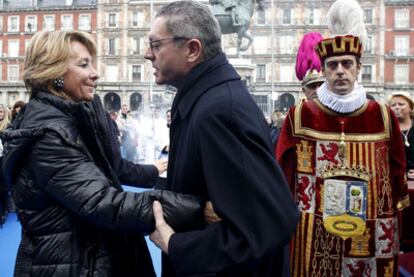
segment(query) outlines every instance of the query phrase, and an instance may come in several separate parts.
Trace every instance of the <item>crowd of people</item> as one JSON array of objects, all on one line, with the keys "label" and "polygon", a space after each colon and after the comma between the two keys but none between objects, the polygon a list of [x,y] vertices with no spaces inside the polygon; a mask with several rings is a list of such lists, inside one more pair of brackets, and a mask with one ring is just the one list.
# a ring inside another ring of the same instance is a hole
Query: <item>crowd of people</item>
[{"label": "crowd of people", "polygon": [[[218,22],[207,5],[194,1],[175,1],[159,8],[148,35],[149,45],[144,57],[152,63],[156,84],[177,87],[177,93],[165,119],[155,107],[151,120],[130,117],[127,105],[122,105],[120,111],[104,111],[100,98],[93,92],[100,76],[94,66],[97,50],[91,35],[76,31],[44,31],[36,33],[30,41],[25,60],[24,81],[30,95],[30,102],[16,104],[12,112],[0,104],[0,129],[3,148],[2,155],[1,211],[8,209],[4,193],[11,189],[22,231],[15,269],[15,276],[156,276],[143,235],[147,235],[162,251],[162,276],[398,276],[399,212],[410,205],[406,178],[414,178],[413,100],[408,92],[396,92],[389,96],[387,105],[366,98],[365,88],[357,82],[366,35],[361,8],[356,0],[337,0],[328,12],[329,34],[326,38],[316,32],[305,35],[299,48],[296,71],[306,97],[286,113],[277,110],[266,120],[239,75],[227,59],[221,46],[221,34]],[[141,193],[125,192],[120,184],[156,188]]]}]

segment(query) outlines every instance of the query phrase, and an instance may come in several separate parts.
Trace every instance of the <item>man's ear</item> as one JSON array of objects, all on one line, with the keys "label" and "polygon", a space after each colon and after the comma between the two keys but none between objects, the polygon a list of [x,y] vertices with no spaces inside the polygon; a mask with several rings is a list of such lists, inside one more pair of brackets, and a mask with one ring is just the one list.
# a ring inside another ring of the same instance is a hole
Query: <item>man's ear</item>
[{"label": "man's ear", "polygon": [[197,39],[194,38],[187,41],[188,54],[187,58],[188,62],[193,63],[201,59],[202,55],[202,46],[201,42]]}]

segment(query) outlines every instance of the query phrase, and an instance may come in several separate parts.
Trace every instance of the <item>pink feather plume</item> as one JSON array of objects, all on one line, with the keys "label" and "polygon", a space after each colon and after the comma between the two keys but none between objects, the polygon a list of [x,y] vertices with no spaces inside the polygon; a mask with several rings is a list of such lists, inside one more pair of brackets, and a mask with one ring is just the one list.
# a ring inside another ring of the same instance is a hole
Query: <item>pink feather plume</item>
[{"label": "pink feather plume", "polygon": [[308,70],[316,69],[319,73],[321,69],[321,63],[315,49],[316,44],[323,39],[322,35],[317,32],[312,32],[304,35],[299,47],[297,55],[296,64],[296,75],[299,80],[303,80]]}]

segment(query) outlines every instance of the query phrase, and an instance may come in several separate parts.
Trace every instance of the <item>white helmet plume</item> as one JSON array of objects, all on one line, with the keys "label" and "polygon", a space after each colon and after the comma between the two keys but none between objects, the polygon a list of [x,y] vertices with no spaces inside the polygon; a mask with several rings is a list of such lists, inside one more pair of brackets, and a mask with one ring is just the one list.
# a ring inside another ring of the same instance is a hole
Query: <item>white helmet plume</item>
[{"label": "white helmet plume", "polygon": [[359,37],[361,43],[364,49],[366,44],[367,34],[364,22],[364,16],[363,11],[359,4],[356,0],[338,0],[334,2],[329,11],[327,16],[328,24],[328,28],[330,32],[331,36],[340,36],[351,35],[355,37]]}]

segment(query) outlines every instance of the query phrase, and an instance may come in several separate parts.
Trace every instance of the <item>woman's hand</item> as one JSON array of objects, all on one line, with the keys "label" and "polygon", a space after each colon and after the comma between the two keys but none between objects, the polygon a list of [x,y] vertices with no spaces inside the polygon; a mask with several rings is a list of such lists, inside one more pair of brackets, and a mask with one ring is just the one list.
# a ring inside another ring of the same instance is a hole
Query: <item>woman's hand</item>
[{"label": "woman's hand", "polygon": [[168,160],[166,159],[159,159],[154,162],[154,165],[157,169],[159,173],[159,175],[160,175],[166,171],[168,166]]},{"label": "woman's hand", "polygon": [[222,220],[215,212],[211,201],[207,201],[204,210],[204,214],[206,222],[210,224],[213,223],[217,222]]}]

